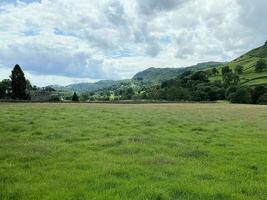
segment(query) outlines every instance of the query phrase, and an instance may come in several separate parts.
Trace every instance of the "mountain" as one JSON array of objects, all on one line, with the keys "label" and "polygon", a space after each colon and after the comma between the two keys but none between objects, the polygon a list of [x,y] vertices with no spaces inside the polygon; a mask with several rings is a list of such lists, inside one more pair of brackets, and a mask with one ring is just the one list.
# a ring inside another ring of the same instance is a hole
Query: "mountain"
[{"label": "mountain", "polygon": [[[252,86],[257,85],[267,85],[267,69],[262,72],[258,73],[255,72],[255,66],[258,60],[263,59],[267,64],[267,42],[262,46],[252,50],[237,58],[230,62],[226,63],[218,68],[220,71],[220,68],[227,65],[228,66],[234,70],[236,66],[240,65],[244,67],[244,71],[243,72],[240,76],[240,80],[242,85]],[[222,78],[220,74],[219,76],[213,77],[212,80],[221,80]]]},{"label": "mountain", "polygon": [[84,83],[72,84],[65,87],[63,88],[66,90],[68,90],[80,92],[87,91],[89,92],[102,89],[105,88],[110,87],[116,84],[116,81],[110,80],[102,80],[104,81],[100,81],[93,83]]},{"label": "mountain", "polygon": [[134,75],[132,79],[118,80],[119,81],[109,80],[104,80],[93,83],[84,83],[72,84],[64,87],[64,86],[53,85],[49,86],[57,90],[66,91],[88,92],[90,92],[107,88],[110,88],[125,84],[131,84],[128,82],[133,82],[134,84],[143,85],[154,84],[158,84],[162,82],[162,81],[169,80],[175,78],[179,75],[185,71],[189,69],[192,70],[200,70],[205,69],[211,67],[216,67],[221,65],[224,63],[218,62],[208,62],[204,63],[200,63],[196,65],[188,67],[180,68],[149,68]]},{"label": "mountain", "polygon": [[79,92],[91,92],[100,90],[105,89],[111,88],[115,88],[117,87],[125,84],[130,85],[133,81],[130,79],[126,79],[122,80],[116,80],[118,81],[110,80],[103,80],[93,83],[81,83],[73,84],[65,86],[52,85],[48,86],[51,87],[59,91],[72,92],[74,91]]},{"label": "mountain", "polygon": [[[220,72],[222,67],[227,65],[234,70],[236,66],[241,65],[244,67],[244,72],[240,76],[241,84],[250,86],[262,84],[267,85],[267,70],[260,73],[255,73],[255,68],[256,62],[260,59],[264,59],[267,63],[267,42],[262,46],[252,50],[237,58],[230,62],[224,62],[226,63],[218,62],[210,62],[200,63],[196,65],[191,66],[182,68],[149,68],[134,75],[132,79],[115,81],[109,80],[99,81],[95,83],[81,83],[69,85],[64,87],[54,86],[55,89],[60,90],[66,91],[89,92],[104,89],[112,88],[125,84],[131,84],[131,82],[134,84],[141,85],[158,84],[165,80],[169,80],[175,78],[182,73],[187,70],[197,71],[200,70],[206,71],[212,68],[218,68]],[[222,75],[218,75],[214,77],[210,77],[211,81],[222,80]]]},{"label": "mountain", "polygon": [[144,83],[148,83],[157,84],[163,81],[173,79],[175,78],[182,73],[187,70],[201,70],[212,67],[216,67],[224,64],[225,63],[217,62],[206,62],[204,63],[199,63],[199,64],[188,67],[180,68],[149,68],[143,71],[136,74],[132,79],[134,80],[141,81]]}]

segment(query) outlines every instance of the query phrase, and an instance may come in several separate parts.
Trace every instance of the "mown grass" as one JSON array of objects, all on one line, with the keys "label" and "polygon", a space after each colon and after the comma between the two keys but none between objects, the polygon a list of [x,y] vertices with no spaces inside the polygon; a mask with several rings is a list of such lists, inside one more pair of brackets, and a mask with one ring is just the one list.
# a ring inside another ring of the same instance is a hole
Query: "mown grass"
[{"label": "mown grass", "polygon": [[0,200],[28,200],[49,199],[54,200],[115,199],[148,199],[152,200],[169,199],[184,199],[188,200],[205,199],[215,200],[232,199],[257,200],[266,199],[267,193],[267,106],[260,106],[221,104],[193,104],[127,105],[54,104],[0,104]]}]

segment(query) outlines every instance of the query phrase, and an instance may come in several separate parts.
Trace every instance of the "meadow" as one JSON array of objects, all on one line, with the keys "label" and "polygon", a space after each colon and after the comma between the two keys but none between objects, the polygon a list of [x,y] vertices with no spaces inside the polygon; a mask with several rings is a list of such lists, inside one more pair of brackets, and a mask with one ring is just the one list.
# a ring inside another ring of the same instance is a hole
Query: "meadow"
[{"label": "meadow", "polygon": [[138,200],[175,200],[179,199],[190,200],[204,199],[209,200],[239,199],[246,200],[265,200],[267,195],[267,106],[245,105],[238,105],[222,103],[206,104],[151,104],[143,105],[85,104],[15,104],[1,103],[0,108],[0,200],[7,200],[125,200],[129,199]]}]

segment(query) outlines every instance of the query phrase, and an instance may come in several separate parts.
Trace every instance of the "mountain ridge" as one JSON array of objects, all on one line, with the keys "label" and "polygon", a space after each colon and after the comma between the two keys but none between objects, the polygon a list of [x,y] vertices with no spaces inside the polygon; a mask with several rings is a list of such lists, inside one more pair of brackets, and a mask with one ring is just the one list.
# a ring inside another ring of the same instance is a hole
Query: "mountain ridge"
[{"label": "mountain ridge", "polygon": [[[240,75],[241,83],[242,84],[250,86],[250,85],[267,84],[267,72],[266,70],[261,73],[256,73],[254,69],[256,64],[259,59],[264,59],[267,63],[267,40],[263,46],[253,49],[231,61],[227,62],[217,62],[213,61],[200,63],[191,66],[178,68],[174,68],[170,67],[166,68],[159,68],[151,67],[137,73],[130,79],[118,80],[103,80],[93,83],[85,83],[71,84],[67,86],[63,87],[52,87],[58,90],[72,91],[83,92],[90,92],[108,88],[115,87],[120,84],[132,82],[137,83],[141,85],[149,85],[159,84],[164,81],[173,79],[185,71],[189,70],[196,71],[202,70],[205,71],[209,70],[212,68],[216,68],[220,71],[223,66],[228,66],[234,70],[236,66],[241,65],[244,67],[244,72]],[[222,80],[221,74],[210,78],[213,81],[218,80]]]},{"label": "mountain ridge", "polygon": [[182,73],[187,70],[199,70],[204,69],[208,67],[216,67],[216,66],[224,64],[223,62],[219,62],[211,61],[209,62],[205,62],[190,66],[186,67],[176,68],[166,67],[168,68],[159,68],[151,67],[144,70],[136,73],[131,79],[113,80],[101,80],[94,83],[85,83],[87,82],[81,83],[72,84],[65,86],[49,86],[52,87],[58,90],[75,91],[80,92],[92,92],[94,91],[112,87],[117,85],[118,84],[131,81],[136,82],[140,82],[140,84],[145,84],[143,85],[152,84],[158,84],[164,81],[169,80],[175,78]]}]

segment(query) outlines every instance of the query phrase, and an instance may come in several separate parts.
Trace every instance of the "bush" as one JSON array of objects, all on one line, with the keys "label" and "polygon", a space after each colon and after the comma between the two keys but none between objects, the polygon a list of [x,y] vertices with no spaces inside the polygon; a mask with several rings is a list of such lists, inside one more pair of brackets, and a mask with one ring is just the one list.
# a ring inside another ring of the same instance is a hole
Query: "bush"
[{"label": "bush", "polygon": [[61,100],[59,96],[57,95],[53,95],[55,96],[51,96],[49,100],[51,102],[60,102]]},{"label": "bush", "polygon": [[262,72],[265,68],[266,70],[266,63],[263,59],[259,59],[261,60],[258,60],[255,67],[255,71],[259,73],[260,72]]},{"label": "bush", "polygon": [[252,92],[252,103],[255,104],[256,104],[258,100],[261,96],[265,94],[266,90],[267,89],[263,86],[256,86]]},{"label": "bush", "polygon": [[232,73],[232,68],[231,70],[229,66],[226,66],[222,68],[221,71],[222,75],[229,73]]},{"label": "bush", "polygon": [[207,92],[206,92],[202,90],[195,90],[197,91],[193,92],[192,96],[192,100],[195,101],[207,101],[208,100],[208,96]]},{"label": "bush", "polygon": [[212,68],[212,75],[216,76],[217,74],[218,76],[219,72],[217,68]]},{"label": "bush", "polygon": [[235,92],[230,94],[229,97],[228,97],[231,103],[242,103],[247,104],[251,103],[251,94],[249,89],[247,88],[238,88]]},{"label": "bush", "polygon": [[244,69],[245,68],[241,65],[237,65],[235,68],[235,73],[240,74],[242,74]]},{"label": "bush", "polygon": [[267,105],[267,93],[263,94],[262,97],[261,95],[257,101],[257,104],[266,105]]},{"label": "bush", "polygon": [[208,77],[206,73],[202,71],[197,71],[199,72],[195,72],[191,77],[191,80],[204,82],[208,82],[209,81]]},{"label": "bush", "polygon": [[224,74],[223,77],[224,84],[227,86],[232,85],[236,85],[238,84],[240,80],[238,75],[231,72]]},{"label": "bush", "polygon": [[213,101],[219,100],[223,100],[225,97],[225,90],[222,88],[215,86],[209,86],[205,88],[205,92],[206,92],[208,96],[208,100]]}]

